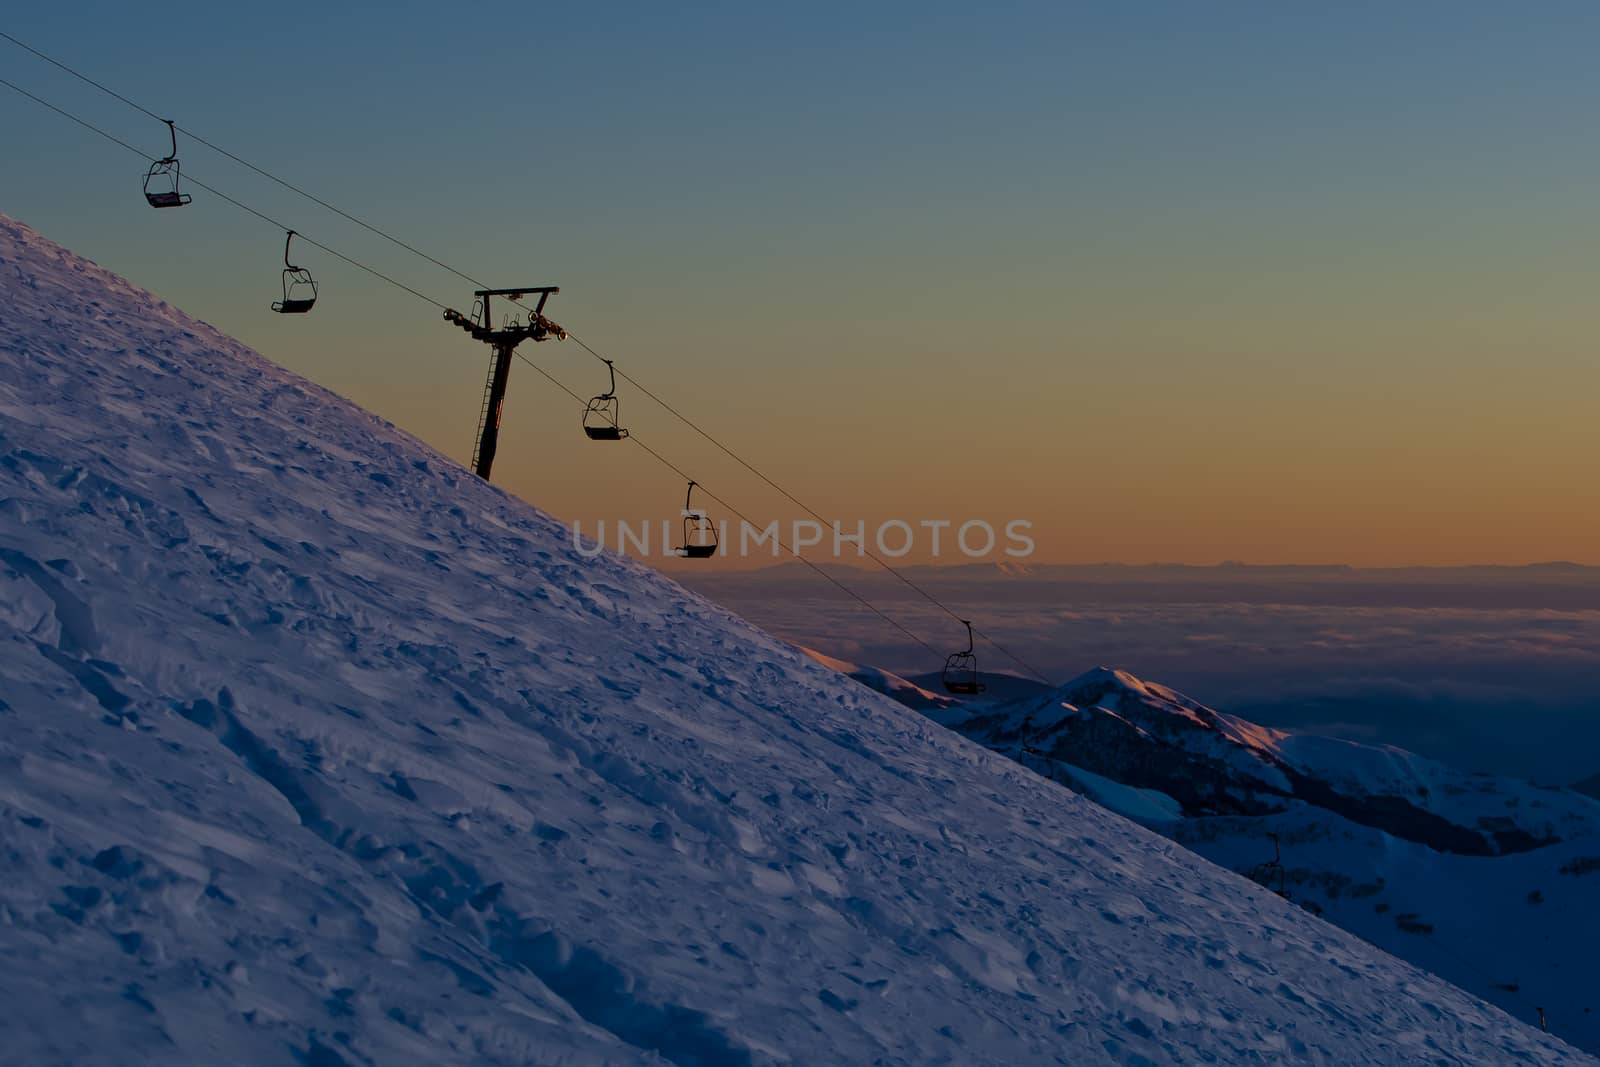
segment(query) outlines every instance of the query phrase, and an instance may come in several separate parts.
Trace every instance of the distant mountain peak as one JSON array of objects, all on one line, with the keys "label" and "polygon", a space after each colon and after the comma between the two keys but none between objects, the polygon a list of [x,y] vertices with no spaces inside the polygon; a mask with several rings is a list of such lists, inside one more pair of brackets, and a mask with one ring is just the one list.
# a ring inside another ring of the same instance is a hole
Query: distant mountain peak
[{"label": "distant mountain peak", "polygon": [[[1110,781],[1172,797],[1186,815],[1264,815],[1304,801],[1344,818],[1446,852],[1483,856],[1524,850],[1600,832],[1600,808],[1585,799],[1514,780],[1458,771],[1403,749],[1275,729],[1212,708],[1173,688],[1141,678],[1127,670],[1103,665],[1084,671],[1059,686],[992,701],[950,702],[895,676],[894,685],[873,680],[871,669],[852,664],[847,674],[994,748],[1015,755],[1045,756]],[[926,696],[902,700],[901,686]]]},{"label": "distant mountain peak", "polygon": [[1149,696],[1149,689],[1144,681],[1127,671],[1104,666],[1097,666],[1070,679],[1061,686],[1062,691],[1075,691],[1095,687],[1104,687],[1110,690],[1118,688]]}]

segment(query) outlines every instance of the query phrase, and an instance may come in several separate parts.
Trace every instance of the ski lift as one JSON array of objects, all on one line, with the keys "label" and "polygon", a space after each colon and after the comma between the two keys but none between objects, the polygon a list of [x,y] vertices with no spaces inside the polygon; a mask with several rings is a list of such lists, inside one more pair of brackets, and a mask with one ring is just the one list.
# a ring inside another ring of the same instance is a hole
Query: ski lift
[{"label": "ski lift", "polygon": [[683,517],[683,544],[674,550],[677,555],[684,558],[697,559],[709,558],[717,552],[719,546],[716,526],[707,521],[704,513],[694,511],[691,504],[692,492],[697,482],[689,480]]},{"label": "ski lift", "polygon": [[1275,833],[1270,833],[1266,836],[1272,841],[1274,848],[1274,859],[1255,865],[1248,874],[1249,879],[1271,890],[1284,899],[1291,899],[1286,884],[1286,871],[1281,862],[1281,849],[1279,835]]},{"label": "ski lift", "polygon": [[173,120],[163,120],[168,125],[171,138],[171,152],[165,157],[152,163],[145,177],[143,188],[148,203],[155,208],[167,208],[188,205],[192,198],[180,190],[180,165],[177,156],[175,125]]},{"label": "ski lift", "polygon": [[609,358],[606,362],[610,376],[610,387],[608,391],[589,400],[584,413],[582,423],[584,431],[591,440],[604,441],[618,441],[628,436],[628,431],[619,425],[619,402],[615,395],[615,372],[612,362]]},{"label": "ski lift", "polygon": [[969,695],[976,695],[985,691],[986,687],[979,680],[975,655],[971,621],[962,620],[968,631],[968,645],[965,650],[953,653],[947,658],[942,675],[942,682],[945,689],[952,694]]},{"label": "ski lift", "polygon": [[317,299],[318,287],[309,271],[292,264],[289,259],[289,248],[296,231],[288,230],[286,236],[284,255],[285,268],[282,273],[282,300],[271,303],[271,311],[283,314],[304,314],[312,309]]}]

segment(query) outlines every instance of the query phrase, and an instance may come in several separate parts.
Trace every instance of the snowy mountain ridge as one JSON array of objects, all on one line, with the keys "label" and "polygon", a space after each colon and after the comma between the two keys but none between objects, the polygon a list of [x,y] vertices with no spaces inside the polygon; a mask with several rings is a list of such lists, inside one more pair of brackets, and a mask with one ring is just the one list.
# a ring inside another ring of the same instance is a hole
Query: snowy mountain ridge
[{"label": "snowy mountain ridge", "polygon": [[1292,1060],[1311,1063],[1574,1063],[1586,1058],[1558,1040],[843,678],[630,560],[579,556],[561,524],[479,480],[404,434],[0,215],[0,842],[8,875],[0,883],[0,1049],[27,1064],[787,1064],[1131,1064]]},{"label": "snowy mountain ridge", "polygon": [[[1528,1019],[1546,1013],[1562,1036],[1591,1050],[1600,1048],[1600,989],[1589,962],[1600,956],[1600,924],[1591,918],[1592,881],[1600,875],[1600,804],[1574,791],[1537,787],[1517,780],[1460,772],[1392,746],[1370,746],[1259,726],[1122,671],[1099,668],[1041,697],[921,708],[925,714],[1223,865],[1267,885],[1384,949],[1434,971]],[[852,665],[851,676],[872,685],[871,671]]]},{"label": "snowy mountain ridge", "polygon": [[1102,668],[1087,672],[1045,696],[941,715],[964,733],[994,747],[1009,744],[1134,786],[1171,792],[1189,815],[1267,814],[1298,798],[1331,810],[1352,821],[1446,852],[1486,855],[1525,851],[1562,841],[1600,834],[1600,803],[1569,790],[1534,786],[1517,780],[1462,772],[1393,746],[1371,745],[1268,728],[1209,708],[1173,690],[1119,671]]},{"label": "snowy mountain ridge", "polygon": [[905,706],[919,710],[930,708],[945,708],[957,706],[960,702],[955,698],[933,691],[892,672],[878,668],[857,665],[802,646],[796,646],[809,657],[829,669],[853,678],[869,688],[892,698]]}]

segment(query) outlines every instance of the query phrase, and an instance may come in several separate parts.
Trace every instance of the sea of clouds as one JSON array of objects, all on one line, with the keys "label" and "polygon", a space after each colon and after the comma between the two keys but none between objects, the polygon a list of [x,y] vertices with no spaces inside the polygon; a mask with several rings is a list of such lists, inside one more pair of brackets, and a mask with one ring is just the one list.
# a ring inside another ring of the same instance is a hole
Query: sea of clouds
[{"label": "sea of clouds", "polygon": [[[1408,748],[1463,767],[1567,784],[1600,769],[1600,568],[1499,568],[1357,571],[1342,568],[1043,568],[1030,573],[1003,573],[985,568],[913,568],[913,578],[1054,682],[1102,664],[1180,689],[1207,704],[1265,724]],[[915,675],[936,668],[930,653],[815,576],[791,565],[762,571],[686,576],[697,589],[791,641],[849,660]],[[842,568],[834,573],[936,648],[960,648],[965,639],[959,623],[892,578]],[[980,644],[983,668],[1020,670],[1007,656]]]}]

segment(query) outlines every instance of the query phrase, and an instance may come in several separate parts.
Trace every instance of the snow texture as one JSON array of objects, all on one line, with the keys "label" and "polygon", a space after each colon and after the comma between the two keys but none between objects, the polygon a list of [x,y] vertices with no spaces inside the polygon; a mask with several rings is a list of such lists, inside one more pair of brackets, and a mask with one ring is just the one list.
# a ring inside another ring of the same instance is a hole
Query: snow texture
[{"label": "snow texture", "polygon": [[21,1064],[499,1064],[1570,1063],[1584,1060],[1565,1045],[829,670],[632,561],[579,556],[561,525],[339,398],[282,371],[237,343],[0,216],[0,954],[0,1061]]}]

